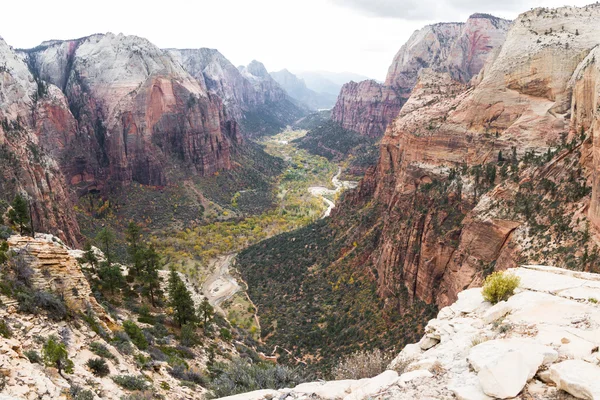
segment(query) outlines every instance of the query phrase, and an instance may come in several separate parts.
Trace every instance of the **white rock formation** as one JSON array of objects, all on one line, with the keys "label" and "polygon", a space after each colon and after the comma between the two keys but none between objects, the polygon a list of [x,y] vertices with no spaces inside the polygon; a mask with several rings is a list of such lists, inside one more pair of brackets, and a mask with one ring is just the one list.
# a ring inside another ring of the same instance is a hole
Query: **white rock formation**
[{"label": "white rock formation", "polygon": [[422,340],[417,344],[407,345],[391,364],[388,371],[369,379],[306,383],[293,388],[260,393],[256,392],[225,398],[229,400],[278,398],[283,399],[341,399],[345,400],[388,399],[447,399],[484,400],[496,398],[509,398],[546,399],[555,397],[558,391],[564,391],[577,398],[586,399],[600,399],[600,358],[598,350],[600,343],[600,275],[577,272],[547,266],[524,266],[511,271],[521,278],[521,284],[514,295],[507,300],[493,306],[482,298],[480,287],[461,292],[456,303],[441,310],[436,318],[429,322]]}]

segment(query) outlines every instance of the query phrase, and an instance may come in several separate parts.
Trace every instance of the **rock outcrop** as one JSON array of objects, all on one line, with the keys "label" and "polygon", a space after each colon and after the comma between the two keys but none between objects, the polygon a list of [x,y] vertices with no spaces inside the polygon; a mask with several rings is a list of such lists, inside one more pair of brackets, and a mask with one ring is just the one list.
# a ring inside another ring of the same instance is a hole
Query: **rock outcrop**
[{"label": "rock outcrop", "polygon": [[378,137],[383,135],[387,126],[396,116],[410,95],[422,70],[429,69],[438,72],[448,72],[453,79],[459,82],[466,83],[479,73],[490,54],[502,44],[509,26],[509,21],[484,14],[474,14],[464,23],[442,23],[428,26],[415,32],[394,58],[385,82],[381,84],[374,81],[354,82],[344,85],[333,110],[332,119],[340,123],[344,128],[354,130],[365,135]]},{"label": "rock outcrop", "polygon": [[[29,314],[22,311],[14,299],[0,294],[3,335],[0,341],[0,381],[2,385],[0,399],[68,399],[76,397],[76,389],[87,392],[87,398],[102,399],[125,398],[132,393],[111,379],[118,375],[142,377],[141,384],[150,386],[147,382],[156,382],[146,393],[153,393],[167,399],[203,399],[207,390],[197,385],[193,387],[181,385],[167,362],[154,360],[149,354],[152,349],[123,351],[111,337],[115,333],[127,338],[127,345],[131,346],[121,324],[126,320],[134,320],[132,311],[124,308],[112,308],[110,316],[97,302],[91,292],[90,286],[76,259],[83,251],[68,248],[55,235],[37,234],[35,238],[13,235],[8,240],[10,251],[34,272],[31,277],[32,289],[50,292],[60,296],[69,310],[71,317],[65,320],[57,321],[42,314]],[[44,342],[52,336],[65,345],[69,358],[73,363],[73,373],[60,374],[51,366],[43,365],[43,360],[38,360]],[[192,372],[205,369],[208,356],[202,349],[187,349],[186,363]],[[108,370],[108,374],[96,374],[89,368],[88,360],[103,358]],[[236,352],[229,344],[212,342],[221,351]],[[171,336],[163,344],[178,345]],[[188,289],[198,297],[196,290],[186,282]],[[88,315],[86,319],[78,318],[83,313]],[[99,324],[90,324],[90,318],[94,319]],[[105,257],[96,249],[101,260]]]},{"label": "rock outcrop", "polygon": [[420,342],[406,346],[390,365],[388,370],[375,377],[356,381],[352,380],[306,383],[293,388],[249,393],[225,398],[229,400],[278,398],[295,399],[309,398],[354,400],[375,399],[455,399],[476,400],[513,398],[544,399],[553,398],[564,391],[577,398],[594,399],[600,395],[597,378],[600,373],[600,311],[597,302],[600,297],[600,276],[551,267],[531,265],[509,270],[522,280],[515,294],[506,301],[493,305],[483,299],[480,288],[473,288],[459,293],[457,302],[440,310],[438,316],[427,324],[426,332]]},{"label": "rock outcrop", "polygon": [[25,236],[13,235],[8,240],[9,250],[20,256],[33,272],[31,279],[34,288],[38,290],[44,290],[59,294],[64,300],[67,307],[73,312],[84,312],[89,309],[105,324],[113,324],[112,320],[96,300],[93,295],[89,284],[73,252],[58,239],[51,235],[37,234],[35,238]]},{"label": "rock outcrop", "polygon": [[228,114],[241,124],[244,135],[253,136],[268,133],[272,133],[290,124],[305,115],[308,111],[305,105],[295,102],[286,92],[267,72],[263,64],[254,60],[249,66],[237,68],[216,49],[199,48],[201,49],[167,49],[166,51],[176,60],[203,86],[223,100]]},{"label": "rock outcrop", "polygon": [[76,244],[80,229],[71,211],[72,205],[62,168],[56,157],[64,150],[70,140],[75,136],[76,124],[69,110],[67,99],[57,87],[42,82],[31,73],[27,65],[17,53],[0,37],[0,199],[11,203],[16,193],[25,193],[31,207],[32,216],[37,229],[53,232],[62,239]]}]

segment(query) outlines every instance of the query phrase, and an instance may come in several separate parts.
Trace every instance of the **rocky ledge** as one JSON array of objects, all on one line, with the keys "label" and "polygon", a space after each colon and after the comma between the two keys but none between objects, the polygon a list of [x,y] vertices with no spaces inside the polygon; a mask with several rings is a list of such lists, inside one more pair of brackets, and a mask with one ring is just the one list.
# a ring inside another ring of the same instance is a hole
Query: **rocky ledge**
[{"label": "rocky ledge", "polygon": [[459,293],[457,302],[440,310],[437,318],[428,322],[425,335],[418,343],[407,345],[382,374],[370,379],[304,383],[292,389],[266,390],[228,397],[221,400],[304,399],[340,399],[347,400],[376,399],[447,399],[478,400],[515,398],[526,399],[571,398],[600,399],[600,275],[576,272],[553,267],[530,265],[512,269],[521,279],[520,286],[512,297],[495,305],[483,300],[480,288],[469,289]]}]

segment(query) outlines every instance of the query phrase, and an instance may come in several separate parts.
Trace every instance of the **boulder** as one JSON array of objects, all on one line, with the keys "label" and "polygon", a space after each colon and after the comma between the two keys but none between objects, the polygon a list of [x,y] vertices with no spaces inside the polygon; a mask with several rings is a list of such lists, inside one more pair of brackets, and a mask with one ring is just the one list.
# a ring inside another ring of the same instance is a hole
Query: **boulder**
[{"label": "boulder", "polygon": [[567,360],[553,365],[550,369],[550,377],[559,389],[563,390],[576,397],[582,399],[593,400],[600,399],[600,367],[596,365],[580,360]]},{"label": "boulder", "polygon": [[357,382],[354,380],[338,380],[340,381],[320,382],[316,382],[304,383],[297,386],[292,390],[296,393],[304,394],[317,397],[326,400],[334,400],[345,397],[351,391],[351,387]]},{"label": "boulder", "polygon": [[540,366],[555,361],[558,357],[558,353],[551,348],[526,339],[503,339],[488,341],[473,347],[468,356],[469,363],[478,374],[479,381],[483,391],[487,395],[498,398],[507,398],[514,397],[522,390],[525,385],[537,372]]},{"label": "boulder", "polygon": [[388,370],[372,378],[367,380],[360,386],[351,391],[353,392],[343,398],[345,400],[362,400],[374,396],[389,387],[397,381],[399,375],[394,371]]}]

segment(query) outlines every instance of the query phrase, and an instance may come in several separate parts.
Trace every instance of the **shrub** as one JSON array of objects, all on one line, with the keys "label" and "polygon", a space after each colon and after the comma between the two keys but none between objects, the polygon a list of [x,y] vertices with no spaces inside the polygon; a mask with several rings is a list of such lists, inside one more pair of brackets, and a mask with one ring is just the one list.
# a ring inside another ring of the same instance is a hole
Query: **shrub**
[{"label": "shrub", "polygon": [[69,359],[65,344],[59,342],[57,338],[51,335],[47,340],[43,347],[43,351],[42,351],[44,363],[47,366],[57,368],[58,372],[62,375],[62,371],[69,373],[73,373],[74,363]]},{"label": "shrub", "polygon": [[146,379],[143,375],[118,375],[111,378],[117,384],[123,388],[127,390],[135,391],[137,390],[141,391],[147,389],[149,385]]},{"label": "shrub", "polygon": [[80,386],[76,385],[72,385],[69,391],[72,399],[75,400],[94,400],[95,397],[92,391],[84,389]]},{"label": "shrub", "polygon": [[369,378],[377,375],[386,370],[387,366],[393,358],[378,349],[370,351],[358,351],[341,359],[335,367],[332,372],[334,379],[338,380],[347,379],[356,379]]},{"label": "shrub", "polygon": [[131,340],[140,350],[144,350],[148,348],[148,341],[140,327],[132,321],[124,321],[123,326],[125,331]]},{"label": "shrub", "polygon": [[484,299],[494,304],[507,299],[514,294],[514,290],[520,285],[520,278],[514,274],[497,271],[488,276],[485,280],[482,292]]},{"label": "shrub", "polygon": [[110,359],[115,360],[116,358],[109,350],[105,345],[99,342],[92,342],[89,346],[90,351],[101,357]]},{"label": "shrub", "polygon": [[131,340],[129,336],[125,332],[121,331],[116,331],[114,338],[114,345],[120,353],[127,355],[132,354],[134,350],[131,344]]},{"label": "shrub", "polygon": [[274,389],[286,387],[293,387],[306,380],[299,370],[280,365],[275,365],[264,363],[250,364],[239,358],[226,365],[220,364],[217,369],[220,369],[219,373],[211,383],[210,388],[215,397],[224,397],[232,395],[262,389]]},{"label": "shrub", "polygon": [[89,359],[86,364],[87,366],[92,372],[95,376],[103,377],[108,375],[110,372],[109,368],[105,360],[101,358],[96,358],[92,359]]},{"label": "shrub", "polygon": [[29,360],[32,363],[43,364],[42,359],[38,352],[34,350],[28,350],[24,352],[24,354]]},{"label": "shrub", "polygon": [[171,376],[182,381],[191,382],[205,387],[208,381],[201,372],[193,368],[187,368],[182,365],[176,365],[168,371]]},{"label": "shrub", "polygon": [[182,326],[181,332],[180,339],[181,344],[188,347],[192,347],[201,343],[200,337],[196,334],[196,328],[195,324],[186,324]]},{"label": "shrub", "polygon": [[0,320],[0,336],[5,337],[3,338],[8,338],[12,337],[12,331],[6,321],[2,320]]},{"label": "shrub", "polygon": [[58,321],[65,319],[67,315],[67,309],[63,301],[58,297],[51,293],[39,290],[32,293],[22,292],[18,294],[19,307],[20,311],[25,313],[38,314],[41,310],[45,310],[49,318]]}]

